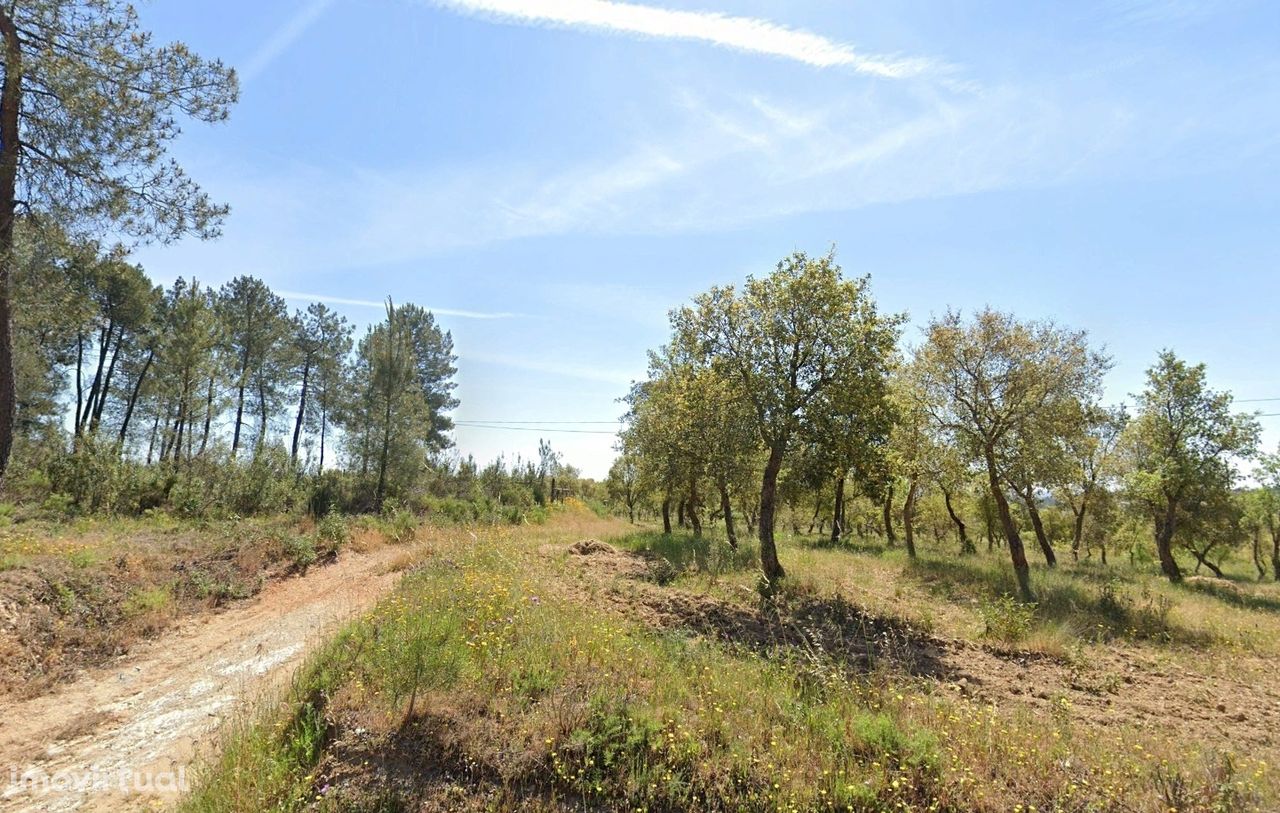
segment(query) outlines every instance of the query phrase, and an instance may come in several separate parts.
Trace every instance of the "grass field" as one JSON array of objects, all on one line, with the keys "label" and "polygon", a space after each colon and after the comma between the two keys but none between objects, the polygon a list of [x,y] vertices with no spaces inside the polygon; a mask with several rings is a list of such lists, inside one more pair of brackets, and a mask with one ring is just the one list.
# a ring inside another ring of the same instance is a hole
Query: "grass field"
[{"label": "grass field", "polygon": [[1041,604],[1030,609],[1002,597],[1013,587],[1000,551],[961,559],[948,550],[924,550],[918,562],[878,545],[832,548],[804,538],[788,539],[781,552],[792,576],[773,603],[761,603],[750,548],[732,553],[719,539],[658,534],[570,509],[543,527],[429,530],[429,552],[377,609],[341,632],[310,661],[288,696],[226,732],[222,753],[205,768],[186,810],[583,810],[1245,811],[1275,809],[1280,793],[1273,770],[1280,708],[1280,677],[1273,673],[1279,593],[1274,584],[1202,583],[1174,588],[1128,566],[1063,565],[1060,572],[1035,571]]}]

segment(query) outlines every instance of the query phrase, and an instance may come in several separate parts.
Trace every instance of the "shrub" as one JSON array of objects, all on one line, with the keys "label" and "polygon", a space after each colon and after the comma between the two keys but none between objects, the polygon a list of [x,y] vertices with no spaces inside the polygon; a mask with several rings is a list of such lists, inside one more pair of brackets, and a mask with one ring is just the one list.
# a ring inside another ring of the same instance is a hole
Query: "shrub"
[{"label": "shrub", "polygon": [[298,535],[289,535],[283,541],[283,547],[286,557],[291,560],[294,569],[301,573],[305,573],[309,567],[317,561],[319,557],[314,545],[309,537]]},{"label": "shrub", "polygon": [[1000,598],[980,604],[979,611],[985,625],[983,636],[1008,644],[1014,644],[1024,639],[1033,627],[1035,615],[1035,605],[1024,603],[1007,594]]},{"label": "shrub", "polygon": [[339,549],[350,541],[351,534],[346,521],[339,515],[335,513],[330,513],[323,516],[317,525],[314,535],[317,543],[315,547],[320,554],[327,556],[336,555]]},{"label": "shrub", "polygon": [[123,603],[122,610],[126,618],[134,618],[146,615],[158,615],[168,610],[172,604],[173,595],[168,587],[158,587],[142,588],[132,591]]}]

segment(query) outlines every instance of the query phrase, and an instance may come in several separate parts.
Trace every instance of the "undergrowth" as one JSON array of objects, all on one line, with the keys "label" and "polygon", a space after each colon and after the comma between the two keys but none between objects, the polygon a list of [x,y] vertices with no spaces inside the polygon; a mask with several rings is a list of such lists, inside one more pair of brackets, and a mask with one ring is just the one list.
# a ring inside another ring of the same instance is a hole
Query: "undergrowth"
[{"label": "undergrowth", "polygon": [[[493,529],[474,537],[437,540],[433,556],[408,572],[395,593],[328,643],[303,673],[287,702],[236,730],[184,808],[190,811],[281,809],[440,809],[1087,811],[1262,811],[1275,792],[1264,764],[1136,739],[1123,730],[1100,732],[1076,724],[1065,697],[1049,718],[993,707],[884,668],[858,674],[820,657],[755,652],[682,633],[642,627],[595,606],[585,606],[558,587],[567,577],[563,560],[545,553],[545,535],[529,539]],[[633,535],[613,543],[671,560],[672,568],[743,569],[735,554],[660,535]],[[992,617],[995,631],[1010,614],[1022,626],[1027,610],[1004,607]]]}]

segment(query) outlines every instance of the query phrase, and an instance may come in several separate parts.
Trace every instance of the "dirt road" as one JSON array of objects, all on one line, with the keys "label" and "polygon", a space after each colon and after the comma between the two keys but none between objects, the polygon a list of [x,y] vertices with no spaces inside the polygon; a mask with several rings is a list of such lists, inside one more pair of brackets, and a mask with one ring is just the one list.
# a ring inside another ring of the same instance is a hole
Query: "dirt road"
[{"label": "dirt road", "polygon": [[272,583],[253,601],[222,612],[189,619],[106,668],[95,670],[49,694],[18,702],[0,702],[0,810],[84,811],[163,808],[174,802],[182,785],[191,783],[191,763],[215,734],[219,724],[254,699],[278,690],[306,653],[340,622],[367,608],[397,582],[395,563],[406,559],[406,548],[388,546],[366,553],[345,552],[338,561],[306,575]]}]

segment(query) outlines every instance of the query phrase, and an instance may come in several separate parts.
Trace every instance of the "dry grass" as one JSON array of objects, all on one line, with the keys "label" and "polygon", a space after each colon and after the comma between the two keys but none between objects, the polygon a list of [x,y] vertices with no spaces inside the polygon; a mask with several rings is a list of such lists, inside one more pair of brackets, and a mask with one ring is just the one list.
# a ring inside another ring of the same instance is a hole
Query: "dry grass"
[{"label": "dry grass", "polygon": [[[269,579],[298,573],[333,556],[348,534],[328,520],[318,525],[308,519],[280,518],[193,524],[158,515],[141,519],[83,519],[67,523],[27,522],[0,527],[0,693],[38,694],[89,666],[102,663],[127,651],[136,640],[157,635],[177,619],[255,595]],[[362,529],[362,545],[380,544],[383,533],[376,525]]]},{"label": "dry grass", "polygon": [[[1162,658],[1267,646],[1233,628],[1239,608],[1215,607],[1209,619],[1181,615],[1207,597],[1193,593],[1165,619],[1187,639],[1129,629],[1141,605],[1119,612],[1101,635],[1047,603],[1014,642],[993,641],[981,602],[999,598],[995,559],[954,575],[905,563],[895,552],[822,550],[794,542],[783,552],[793,577],[777,603],[762,607],[754,595],[751,563],[714,543],[623,532],[624,526],[570,511],[541,529],[427,530],[432,556],[407,573],[397,593],[340,635],[311,663],[288,701],[235,732],[187,805],[188,810],[314,809],[327,810],[632,810],[1235,811],[1272,809],[1279,796],[1261,746],[1202,744],[1168,726],[1145,726],[1140,704],[1124,705],[1127,695],[1147,691],[1091,662],[1105,648],[1124,650],[1114,659],[1153,653]],[[617,550],[568,551],[585,537],[608,540]],[[1090,623],[1102,592],[1079,598]],[[1058,576],[1040,575],[1042,593],[1052,596]],[[1158,659],[1140,665],[1163,674],[1175,667]],[[1159,586],[1127,585],[1124,599]]]}]

